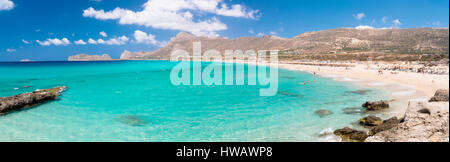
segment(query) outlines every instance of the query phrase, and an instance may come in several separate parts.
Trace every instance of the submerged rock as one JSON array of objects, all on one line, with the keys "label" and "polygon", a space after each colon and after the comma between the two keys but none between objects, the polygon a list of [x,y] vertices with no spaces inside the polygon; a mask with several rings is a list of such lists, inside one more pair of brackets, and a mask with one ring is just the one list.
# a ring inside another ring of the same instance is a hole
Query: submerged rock
[{"label": "submerged rock", "polygon": [[[410,102],[407,109],[403,120],[400,122],[394,119],[391,121],[385,121],[385,123],[391,122],[396,123],[396,122],[400,123],[390,129],[378,132],[373,129],[371,132],[375,135],[367,139],[366,142],[449,142],[449,119],[448,104],[440,103],[411,102]],[[426,109],[429,111],[420,111]],[[377,126],[379,127],[383,125]]]},{"label": "submerged rock", "polygon": [[318,110],[314,112],[321,117],[321,118],[326,117],[334,113],[328,110]]},{"label": "submerged rock", "polygon": [[364,112],[362,107],[350,107],[352,108],[347,108],[343,109],[343,113],[346,114],[350,115],[355,114],[365,114],[365,112]]},{"label": "submerged rock", "polygon": [[363,104],[362,107],[363,107],[370,111],[376,111],[389,108],[389,102],[387,101],[383,101],[384,100],[380,101],[370,102],[369,101]]},{"label": "submerged rock", "polygon": [[366,95],[368,93],[372,91],[370,90],[358,90],[354,91],[347,91],[350,93],[362,95]]},{"label": "submerged rock", "polygon": [[148,123],[144,120],[136,116],[130,115],[126,115],[124,116],[120,116],[120,117],[116,119],[121,123],[132,126],[142,126],[147,124]]},{"label": "submerged rock", "polygon": [[305,97],[303,95],[299,94],[286,91],[280,91],[279,94],[287,96],[296,97],[300,97],[298,98]]},{"label": "submerged rock", "polygon": [[41,90],[37,90],[33,92],[21,94],[9,97],[1,97],[0,100],[0,114],[5,114],[14,111],[20,110],[26,108],[32,107],[39,104],[52,100],[57,99],[61,92],[68,88],[64,86],[62,87],[58,87],[49,89]]},{"label": "submerged rock", "polygon": [[334,134],[341,137],[343,142],[363,142],[368,136],[366,132],[357,130],[347,127],[340,129],[334,131]]},{"label": "submerged rock", "polygon": [[437,90],[435,94],[429,101],[430,102],[449,102],[449,91],[444,89],[441,89]]},{"label": "submerged rock", "polygon": [[371,115],[368,116],[363,118],[359,120],[359,122],[362,126],[369,127],[377,126],[382,124],[383,122],[381,118]]},{"label": "submerged rock", "polygon": [[289,80],[296,79],[295,77],[287,76],[282,76],[279,78],[287,79],[291,79]]}]

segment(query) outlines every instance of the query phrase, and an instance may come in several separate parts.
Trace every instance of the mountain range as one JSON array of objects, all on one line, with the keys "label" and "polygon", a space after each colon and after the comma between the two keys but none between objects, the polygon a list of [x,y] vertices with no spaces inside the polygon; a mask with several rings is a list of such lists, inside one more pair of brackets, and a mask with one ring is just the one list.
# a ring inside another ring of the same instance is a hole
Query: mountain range
[{"label": "mountain range", "polygon": [[169,59],[172,51],[181,49],[192,53],[193,42],[201,42],[202,52],[210,49],[214,49],[223,53],[226,50],[280,50],[280,53],[296,55],[303,54],[354,54],[363,53],[392,54],[448,54],[449,48],[449,28],[422,28],[400,29],[365,29],[343,28],[336,29],[304,33],[291,38],[283,38],[275,36],[249,37],[244,37],[232,39],[217,37],[196,36],[186,32],[181,32],[175,37],[171,39],[167,45],[155,51],[142,51],[136,52],[124,51],[121,56],[121,59]]}]

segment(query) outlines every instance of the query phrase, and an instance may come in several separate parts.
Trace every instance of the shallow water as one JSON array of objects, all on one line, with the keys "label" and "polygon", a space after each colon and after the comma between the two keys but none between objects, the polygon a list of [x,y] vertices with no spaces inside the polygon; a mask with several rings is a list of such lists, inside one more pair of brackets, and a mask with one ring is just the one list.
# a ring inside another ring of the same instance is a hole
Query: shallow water
[{"label": "shallow water", "polygon": [[[277,96],[265,97],[259,96],[259,89],[266,86],[174,86],[170,81],[170,71],[177,63],[162,61],[118,61],[116,62],[46,62],[24,63],[0,63],[0,96],[7,96],[64,85],[69,87],[58,100],[40,105],[32,109],[16,112],[0,117],[0,141],[321,141],[317,134],[326,130],[347,126],[361,118],[358,114],[344,114],[343,109],[351,107],[358,107],[367,100],[388,99],[386,93],[372,88],[364,94],[350,93],[355,91],[368,89],[346,82],[338,82],[330,78],[317,77],[308,73],[279,69],[279,90]],[[314,112],[321,109],[331,110],[333,114],[322,119]],[[257,76],[245,70],[246,79]],[[302,83],[309,80],[309,84],[303,85]]]}]

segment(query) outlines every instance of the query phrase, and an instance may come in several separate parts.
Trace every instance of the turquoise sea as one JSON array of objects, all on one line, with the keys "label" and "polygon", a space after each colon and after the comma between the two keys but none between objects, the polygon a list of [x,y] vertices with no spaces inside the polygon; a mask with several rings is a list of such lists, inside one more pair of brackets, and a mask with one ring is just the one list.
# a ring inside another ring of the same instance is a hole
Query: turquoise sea
[{"label": "turquoise sea", "polygon": [[[0,116],[0,141],[163,141],[188,142],[199,141],[320,141],[319,132],[329,129],[335,129],[350,125],[363,116],[343,113],[345,108],[359,108],[362,103],[368,100],[386,99],[384,92],[372,88],[365,94],[353,93],[356,91],[369,89],[347,82],[337,82],[330,78],[325,78],[302,72],[279,69],[278,95],[267,97],[259,97],[259,89],[265,86],[228,86],[174,86],[170,80],[170,72],[177,62],[159,61],[113,61],[111,62],[42,62],[20,63],[0,63],[0,97],[4,97],[58,86],[66,86],[70,87],[58,99],[33,108]],[[321,109],[330,110],[334,114],[321,118],[314,112]],[[257,75],[245,71],[246,79]],[[303,85],[302,83],[309,80],[309,84]],[[203,67],[211,63],[202,63]],[[222,66],[219,62],[215,65]]]}]

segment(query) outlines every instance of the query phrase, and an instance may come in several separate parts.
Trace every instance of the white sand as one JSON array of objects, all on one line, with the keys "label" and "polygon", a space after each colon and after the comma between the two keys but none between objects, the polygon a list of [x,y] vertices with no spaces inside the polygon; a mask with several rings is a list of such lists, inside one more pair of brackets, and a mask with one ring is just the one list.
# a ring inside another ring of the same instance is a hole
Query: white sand
[{"label": "white sand", "polygon": [[406,110],[408,101],[426,101],[433,96],[437,89],[449,89],[449,75],[442,75],[424,74],[405,72],[401,72],[398,74],[392,74],[388,71],[384,71],[384,75],[379,75],[377,70],[368,70],[366,64],[353,64],[356,66],[347,70],[343,67],[314,66],[291,64],[281,62],[278,67],[293,70],[299,70],[312,73],[314,72],[321,76],[334,78],[338,81],[348,81],[368,87],[373,88],[379,88],[385,90],[391,94],[391,98],[395,101],[391,103],[393,108],[388,113],[392,116],[402,116]]}]

